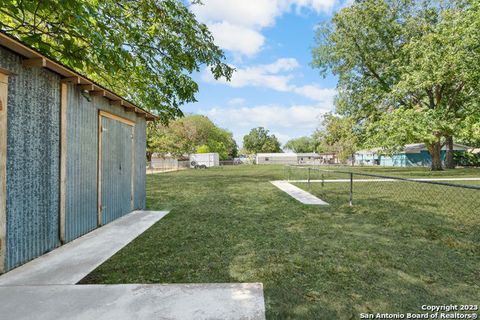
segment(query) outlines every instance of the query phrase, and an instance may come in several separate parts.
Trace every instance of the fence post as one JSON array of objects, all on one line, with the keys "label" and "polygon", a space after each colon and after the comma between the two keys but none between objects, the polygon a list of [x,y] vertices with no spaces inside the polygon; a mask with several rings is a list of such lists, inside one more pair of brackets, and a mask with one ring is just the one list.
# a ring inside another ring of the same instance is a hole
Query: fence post
[{"label": "fence post", "polygon": [[310,188],[310,174],[311,168],[308,168],[308,185]]},{"label": "fence post", "polygon": [[354,173],[350,172],[350,188],[349,205],[352,206],[353,204],[353,174]]}]

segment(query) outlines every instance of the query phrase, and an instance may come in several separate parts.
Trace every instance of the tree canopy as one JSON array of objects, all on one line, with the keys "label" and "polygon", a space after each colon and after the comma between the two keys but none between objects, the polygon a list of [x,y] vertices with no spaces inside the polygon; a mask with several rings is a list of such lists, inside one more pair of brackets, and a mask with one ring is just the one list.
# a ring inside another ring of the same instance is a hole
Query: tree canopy
[{"label": "tree canopy", "polygon": [[[478,119],[480,92],[480,67],[478,63],[480,56],[480,2],[471,0],[430,0],[366,0],[359,1],[339,11],[329,24],[320,26],[317,33],[317,46],[313,51],[313,66],[319,68],[323,75],[329,69],[339,77],[336,111],[344,117],[350,117],[360,129],[357,133],[364,133],[362,139],[368,144],[379,146],[398,146],[411,142],[425,142],[432,157],[432,169],[441,169],[440,153],[442,141],[446,141],[466,130],[471,130],[475,127],[465,128],[468,119]],[[389,136],[393,126],[402,122],[402,129]],[[429,124],[424,128],[418,124]]]},{"label": "tree canopy", "polygon": [[359,145],[358,134],[356,133],[355,122],[349,117],[340,117],[331,113],[328,113],[324,115],[321,127],[313,134],[312,139],[317,142],[317,151],[321,153],[324,152],[332,152],[336,153],[340,161],[345,161],[353,156]]},{"label": "tree canopy", "polygon": [[199,153],[218,152],[221,160],[230,159],[236,156],[238,151],[237,145],[231,132],[216,126],[208,117],[200,115],[188,115],[171,122],[167,125],[153,123],[149,125],[147,137],[147,151],[150,155],[156,153],[162,156],[169,155],[176,157],[181,157],[188,154],[197,152]]},{"label": "tree canopy", "polygon": [[248,134],[243,137],[243,147],[247,152],[252,153],[271,153],[282,152],[280,143],[274,134],[270,134],[269,130],[262,127],[258,127],[250,130]]},{"label": "tree canopy", "polygon": [[137,1],[119,0],[53,0],[33,1],[3,0],[0,9],[0,29],[39,50],[44,54],[61,62],[112,90],[130,99],[138,105],[156,113],[165,122],[183,114],[179,107],[184,103],[194,101],[198,86],[189,74],[200,69],[201,65],[209,65],[215,78],[224,77],[229,80],[233,71],[224,61],[224,54],[213,42],[213,38],[206,25],[199,23],[184,2],[179,0],[141,0]]},{"label": "tree canopy", "polygon": [[305,136],[297,138],[293,139],[292,139],[286,142],[284,146],[284,149],[290,150],[296,153],[303,153],[314,152],[316,147],[314,142],[311,137]]}]

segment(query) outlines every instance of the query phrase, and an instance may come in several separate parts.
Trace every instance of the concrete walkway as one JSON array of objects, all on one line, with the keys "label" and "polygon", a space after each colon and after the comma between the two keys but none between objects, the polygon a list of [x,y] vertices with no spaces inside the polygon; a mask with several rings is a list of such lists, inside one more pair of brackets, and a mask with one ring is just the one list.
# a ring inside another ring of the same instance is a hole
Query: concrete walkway
[{"label": "concrete walkway", "polygon": [[281,190],[285,192],[297,200],[304,204],[313,205],[327,205],[329,204],[313,195],[293,185],[286,181],[271,181],[272,184]]},{"label": "concrete walkway", "polygon": [[140,285],[136,284],[128,285],[80,285],[54,286],[0,287],[0,319],[29,320],[33,319],[52,320],[62,319],[77,320],[108,320],[155,319],[195,320],[220,319],[224,320],[235,319],[256,320],[265,319],[265,310],[262,284],[256,283],[248,284],[196,284]]},{"label": "concrete walkway", "polygon": [[80,280],[167,214],[167,211],[136,211],[93,231],[22,266],[0,276],[0,319],[31,319],[54,320],[60,319],[95,320],[165,319],[184,320],[192,319],[265,320],[265,309],[262,283],[202,284],[134,284],[102,285],[74,285]]},{"label": "concrete walkway", "polygon": [[7,285],[54,285],[75,284],[83,278],[118,251],[166,215],[169,211],[135,211],[131,213],[89,233],[15,269],[5,274],[0,277],[0,286]]}]

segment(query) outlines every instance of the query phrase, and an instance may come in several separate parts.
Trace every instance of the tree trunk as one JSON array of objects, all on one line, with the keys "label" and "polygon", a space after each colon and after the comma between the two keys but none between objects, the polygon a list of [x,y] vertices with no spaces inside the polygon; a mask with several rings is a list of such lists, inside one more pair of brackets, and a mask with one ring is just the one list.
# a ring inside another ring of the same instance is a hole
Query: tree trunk
[{"label": "tree trunk", "polygon": [[152,162],[152,159],[153,153],[148,151],[146,153],[147,162],[149,163],[149,169],[152,169],[153,168],[152,164],[151,160]]},{"label": "tree trunk", "polygon": [[441,158],[441,146],[442,148],[440,141],[438,140],[438,141],[433,143],[428,146],[428,148],[431,158],[431,170],[434,171],[439,171],[443,170]]},{"label": "tree trunk", "polygon": [[449,169],[454,169],[455,167],[453,156],[453,137],[451,136],[447,136],[446,139],[446,152],[445,163],[445,167]]}]

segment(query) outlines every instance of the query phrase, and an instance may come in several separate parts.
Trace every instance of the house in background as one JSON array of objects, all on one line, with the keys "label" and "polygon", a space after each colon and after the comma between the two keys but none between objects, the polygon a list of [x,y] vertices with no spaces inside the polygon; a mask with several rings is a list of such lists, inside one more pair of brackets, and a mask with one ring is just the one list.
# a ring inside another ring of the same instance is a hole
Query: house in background
[{"label": "house in background", "polygon": [[156,119],[154,115],[142,109],[120,96],[13,38],[0,32],[0,273],[8,271],[91,231],[137,209],[145,209],[146,139],[146,121]]},{"label": "house in background", "polygon": [[[391,166],[405,167],[416,166],[420,166],[427,167],[431,165],[431,157],[424,143],[417,143],[415,144],[409,144],[405,146],[402,152],[389,156],[381,155],[382,148],[374,148],[365,150],[361,150],[355,153],[355,165],[368,165]],[[466,152],[470,147],[459,144],[454,144],[453,151]],[[441,151],[441,158],[444,162],[446,151],[446,147],[444,146]]]},{"label": "house in background", "polygon": [[294,165],[298,163],[297,157],[297,153],[258,153],[256,156],[256,164],[287,164]]},{"label": "house in background", "polygon": [[319,154],[315,153],[297,153],[297,163],[299,164],[303,164],[312,165],[319,164],[321,156]]},{"label": "house in background", "polygon": [[332,164],[338,163],[338,160],[335,154],[329,153],[322,154],[314,153],[258,153],[256,156],[256,164],[278,164],[295,165],[300,164],[309,165]]},{"label": "house in background", "polygon": [[329,153],[320,153],[319,156],[319,164],[340,164],[340,162],[338,158],[337,153],[333,152]]}]

